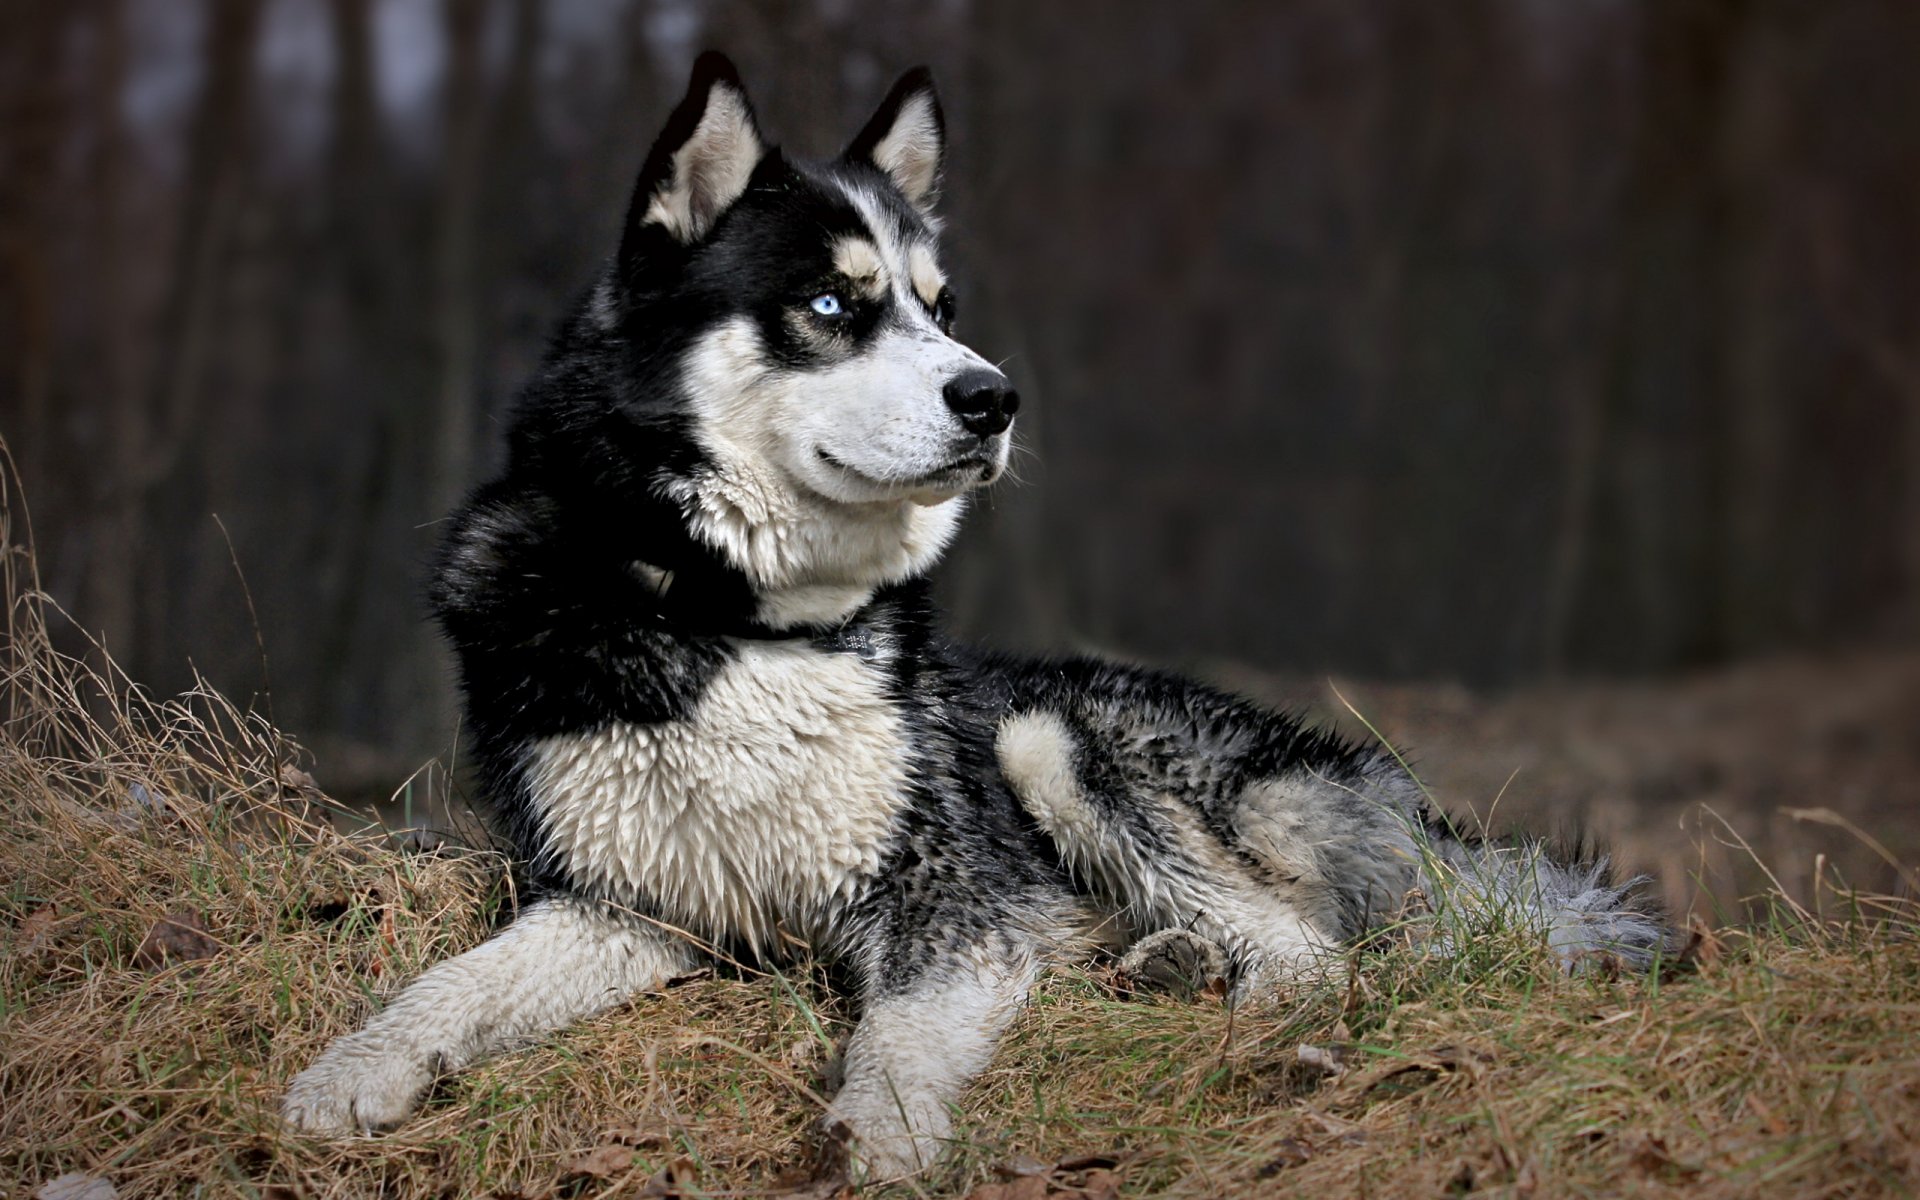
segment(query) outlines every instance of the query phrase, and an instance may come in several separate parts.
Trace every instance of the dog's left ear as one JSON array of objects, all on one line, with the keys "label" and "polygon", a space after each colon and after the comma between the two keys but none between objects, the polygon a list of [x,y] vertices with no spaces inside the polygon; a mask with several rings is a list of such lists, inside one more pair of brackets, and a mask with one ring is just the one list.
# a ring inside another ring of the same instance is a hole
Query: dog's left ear
[{"label": "dog's left ear", "polygon": [[884,172],[918,209],[930,212],[937,197],[944,154],[945,130],[942,110],[928,68],[920,67],[908,72],[896,83],[871,119],[842,155],[847,162],[867,162]]},{"label": "dog's left ear", "polygon": [[669,119],[643,166],[629,210],[626,239],[633,246],[647,227],[660,227],[680,243],[690,245],[703,240],[725,210],[744,194],[754,170],[766,152],[748,97],[734,65],[723,55],[709,50],[695,61],[686,94]]}]

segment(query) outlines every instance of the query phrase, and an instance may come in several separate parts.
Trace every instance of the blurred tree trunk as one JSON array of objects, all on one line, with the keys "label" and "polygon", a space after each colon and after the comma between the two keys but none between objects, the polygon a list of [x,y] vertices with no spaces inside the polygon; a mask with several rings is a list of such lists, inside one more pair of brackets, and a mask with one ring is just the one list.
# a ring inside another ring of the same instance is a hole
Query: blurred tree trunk
[{"label": "blurred tree trunk", "polygon": [[147,543],[144,518],[155,486],[168,478],[197,429],[216,324],[225,257],[240,199],[247,153],[253,53],[260,15],[260,0],[212,0],[207,9],[201,52],[203,77],[190,125],[175,243],[162,302],[152,390],[134,394],[110,417],[110,466],[104,471],[110,492],[94,558],[87,611],[129,668],[144,673],[158,648],[141,645],[135,616],[160,608],[137,604],[142,588],[164,585],[164,574],[148,578],[148,568],[160,569],[160,558]]},{"label": "blurred tree trunk", "polygon": [[354,643],[382,538],[381,525],[394,518],[398,467],[399,409],[405,403],[394,378],[399,362],[394,331],[401,324],[394,265],[398,257],[392,190],[388,185],[375,86],[371,0],[330,0],[328,7],[335,58],[327,174],[329,240],[335,249],[329,270],[342,307],[342,328],[351,351],[376,367],[365,374],[362,434],[334,447],[348,488],[337,520],[321,523],[315,541],[320,612],[317,628],[319,670],[330,673],[315,684],[332,697],[330,719],[336,728],[351,723],[339,714],[351,712],[365,683],[352,668]]},{"label": "blurred tree trunk", "polygon": [[1008,477],[972,504],[972,513],[942,576],[942,597],[958,629],[1019,649],[1059,648],[1070,634],[1065,574],[1054,553],[1049,515],[1055,505],[1070,505],[1072,499],[1046,488],[1046,432],[1052,419],[1043,379],[1062,377],[1049,368],[1063,360],[1061,329],[1024,326],[1016,317],[1016,291],[1039,285],[1029,278],[1033,255],[1020,241],[1039,232],[994,213],[1016,186],[1043,189],[1053,186],[1059,156],[1047,142],[1063,132],[1031,118],[1048,104],[1047,90],[1061,64],[1051,57],[1058,45],[1050,30],[1064,18],[1015,0],[982,0],[973,8],[965,79],[942,83],[950,115],[949,176],[967,183],[946,198],[955,229],[943,250],[957,277],[973,286],[962,298],[962,336],[1003,364],[1023,399]]},{"label": "blurred tree trunk", "polygon": [[[139,328],[130,299],[132,280],[121,199],[127,187],[129,143],[121,112],[126,65],[126,0],[102,0],[96,6],[98,50],[89,99],[94,137],[91,171],[94,202],[91,213],[94,260],[101,284],[95,317],[103,341],[101,401],[110,413],[134,417],[148,399],[134,370]],[[112,591],[95,591],[84,618],[112,644],[131,649],[137,599],[137,584],[128,585],[133,563],[126,560],[139,549],[128,541],[98,545],[99,565]],[[135,486],[125,471],[132,448],[112,441],[127,435],[110,425],[105,433],[114,449],[116,470],[102,490],[111,501],[124,488]],[[112,528],[124,539],[138,514],[128,508],[111,511]]]},{"label": "blurred tree trunk", "polygon": [[823,4],[815,0],[717,0],[706,6],[705,43],[724,48],[737,60],[768,134],[803,156],[818,157],[834,155],[855,130],[839,128],[846,119],[847,99],[844,86],[849,38],[833,29],[836,6],[844,17],[846,7]]},{"label": "blurred tree trunk", "polygon": [[[1905,491],[1906,510],[1905,545],[1906,590],[1904,601],[1906,609],[1901,626],[1910,636],[1920,632],[1920,365],[1909,372],[1907,387],[1905,463],[1907,473]],[[1920,328],[1915,329],[1909,344],[1920,346]]]},{"label": "blurred tree trunk", "polygon": [[1735,324],[1725,311],[1730,265],[1745,248],[1729,222],[1745,199],[1731,194],[1722,164],[1729,85],[1754,9],[1753,0],[1667,0],[1641,9],[1639,113],[1617,227],[1624,273],[1608,385],[1594,414],[1594,436],[1612,470],[1591,492],[1581,614],[1597,653],[1584,656],[1635,668],[1723,659],[1739,596],[1730,576],[1726,542],[1732,532],[1732,423],[1738,416],[1724,353]]},{"label": "blurred tree trunk", "polygon": [[[570,254],[548,215],[562,205],[552,181],[555,171],[541,137],[542,92],[537,71],[545,36],[541,0],[510,0],[508,56],[492,109],[480,251],[485,295],[484,380],[506,388],[482,396],[483,411],[493,412],[534,364],[526,360],[526,330],[546,326],[554,316],[546,304],[532,305],[528,281],[543,280],[549,272],[566,273]],[[636,30],[625,30],[630,65],[623,75],[624,88],[651,77],[639,59],[645,48]],[[632,115],[648,110],[644,99],[610,109],[627,116],[624,122],[609,122],[615,129],[639,123]],[[605,196],[619,196],[628,180],[609,176]],[[596,153],[594,167],[604,171],[621,154]]]},{"label": "blurred tree trunk", "polygon": [[49,204],[55,183],[56,149],[72,123],[60,74],[61,48],[73,11],[53,6],[15,5],[0,12],[0,157],[0,261],[13,328],[6,342],[13,391],[6,428],[0,430],[30,475],[53,465],[49,445],[55,347],[53,286],[47,256],[51,243]]},{"label": "blurred tree trunk", "polygon": [[210,0],[202,53],[205,72],[190,131],[178,233],[168,288],[162,308],[156,391],[145,426],[136,475],[149,486],[167,475],[191,436],[205,399],[206,372],[215,329],[221,279],[248,164],[253,57],[261,10],[260,0]]},{"label": "blurred tree trunk", "polygon": [[392,302],[385,283],[394,237],[389,190],[383,186],[385,165],[374,80],[371,0],[328,0],[335,63],[327,167],[331,206],[331,239],[342,251],[336,256],[350,316],[376,326]]},{"label": "blurred tree trunk", "polygon": [[[540,176],[539,93],[536,72],[543,36],[540,0],[510,0],[509,53],[494,109],[488,145],[491,165],[486,197],[487,235],[483,253],[489,282],[511,279],[540,219],[540,190],[527,186],[527,180]],[[630,116],[636,109],[625,108],[618,111]]]},{"label": "blurred tree trunk", "polygon": [[1711,395],[1715,400],[1702,431],[1708,456],[1721,460],[1702,545],[1705,592],[1691,641],[1698,658],[1719,660],[1756,652],[1784,632],[1786,572],[1778,541],[1793,487],[1789,449],[1794,399],[1784,391],[1779,351],[1785,335],[1777,316],[1783,222],[1777,210],[1775,176],[1794,92],[1789,35],[1771,9],[1738,7],[1724,20],[1727,61],[1721,124],[1714,146],[1716,258],[1708,296],[1715,312]]},{"label": "blurred tree trunk", "polygon": [[487,130],[481,41],[488,7],[486,0],[448,0],[444,7],[448,52],[443,104],[443,159],[431,225],[433,232],[432,279],[436,387],[432,441],[429,453],[429,508],[436,519],[451,509],[470,485],[474,464],[477,331],[477,226]]}]

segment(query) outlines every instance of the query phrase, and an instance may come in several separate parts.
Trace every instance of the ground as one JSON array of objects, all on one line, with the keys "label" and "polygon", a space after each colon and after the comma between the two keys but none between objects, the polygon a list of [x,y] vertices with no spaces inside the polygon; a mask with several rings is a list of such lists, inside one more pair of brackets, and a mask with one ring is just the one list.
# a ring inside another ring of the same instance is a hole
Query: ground
[{"label": "ground", "polygon": [[[1737,794],[1754,779],[1794,790],[1777,801],[1869,825],[1872,788],[1912,787],[1911,778],[1875,781],[1868,766],[1914,753],[1885,730],[1914,711],[1914,660],[1884,659],[1884,681],[1822,691],[1803,663],[1665,693],[1595,692],[1594,745],[1635,770],[1568,772],[1545,747],[1552,709],[1541,697],[1485,702],[1437,691],[1342,688],[1373,721],[1431,746],[1422,768],[1482,812],[1515,767],[1595,808],[1637,860],[1662,868],[1704,853],[1729,878],[1757,881],[1753,894],[1715,896],[1679,885],[1697,918],[1684,959],[1641,977],[1598,959],[1571,978],[1528,932],[1461,915],[1463,954],[1437,957],[1399,936],[1354,952],[1346,985],[1300,991],[1275,1007],[1228,1009],[1213,992],[1186,1001],[1133,995],[1109,966],[1050,977],[964,1106],[950,1160],[924,1180],[862,1194],[1026,1200],[1047,1196],[1491,1195],[1896,1196],[1920,1192],[1920,932],[1907,901],[1843,886],[1788,836],[1837,828],[1788,817],[1753,856],[1725,846],[1756,810],[1731,804],[1727,825],[1659,838],[1597,802],[1650,763]],[[441,1084],[418,1119],[386,1137],[317,1141],[287,1136],[274,1119],[287,1078],[425,965],[474,944],[515,905],[511,872],[488,852],[428,849],[338,811],[317,781],[327,773],[267,722],[206,693],[163,702],[51,651],[30,598],[12,602],[0,709],[0,1196],[565,1197],[849,1194],[809,1135],[852,1015],[818,970],[803,964],[776,975],[743,968],[690,979]],[[1712,715],[1775,696],[1825,754],[1801,761],[1795,734],[1729,736]],[[1826,861],[1844,857],[1897,890],[1911,885],[1868,843],[1849,833]]]}]

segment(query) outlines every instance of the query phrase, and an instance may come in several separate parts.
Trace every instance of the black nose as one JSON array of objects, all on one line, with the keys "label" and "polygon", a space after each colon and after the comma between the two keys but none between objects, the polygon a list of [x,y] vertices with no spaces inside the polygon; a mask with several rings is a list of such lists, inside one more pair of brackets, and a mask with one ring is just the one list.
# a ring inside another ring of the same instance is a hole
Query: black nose
[{"label": "black nose", "polygon": [[1001,433],[1009,427],[1019,406],[1019,397],[1004,376],[991,369],[977,368],[962,373],[947,383],[943,389],[946,402],[968,431],[978,436],[985,437]]}]

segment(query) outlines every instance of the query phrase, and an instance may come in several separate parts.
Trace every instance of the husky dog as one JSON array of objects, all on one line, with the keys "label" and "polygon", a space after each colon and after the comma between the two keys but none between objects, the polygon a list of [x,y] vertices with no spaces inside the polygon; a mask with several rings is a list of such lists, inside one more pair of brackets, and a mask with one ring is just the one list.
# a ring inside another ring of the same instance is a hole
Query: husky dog
[{"label": "husky dog", "polygon": [[872,1178],[908,1176],[935,1161],[956,1100],[1049,965],[1133,943],[1133,962],[1213,965],[1248,1000],[1341,971],[1343,950],[1402,910],[1408,898],[1468,890],[1532,920],[1570,962],[1598,949],[1644,965],[1667,935],[1599,865],[1557,866],[1533,843],[1494,845],[1458,837],[1395,758],[1183,679],[1093,660],[1016,661],[957,647],[937,633],[924,581],[974,491],[1003,474],[1019,397],[1003,373],[955,337],[955,300],[941,263],[934,210],[946,131],[928,73],[908,73],[838,160],[803,162],[767,145],[733,66],[708,54],[643,166],[618,249],[517,402],[506,469],[455,513],[437,563],[432,592],[438,619],[456,650],[481,783],[501,832],[526,860],[538,898],[483,946],[433,968],[291,1082],[283,1114],[296,1128],[332,1134],[389,1127],[410,1114],[437,1076],[658,987],[716,952],[776,957],[802,946],[842,965],[863,1009],[825,1125]]}]

